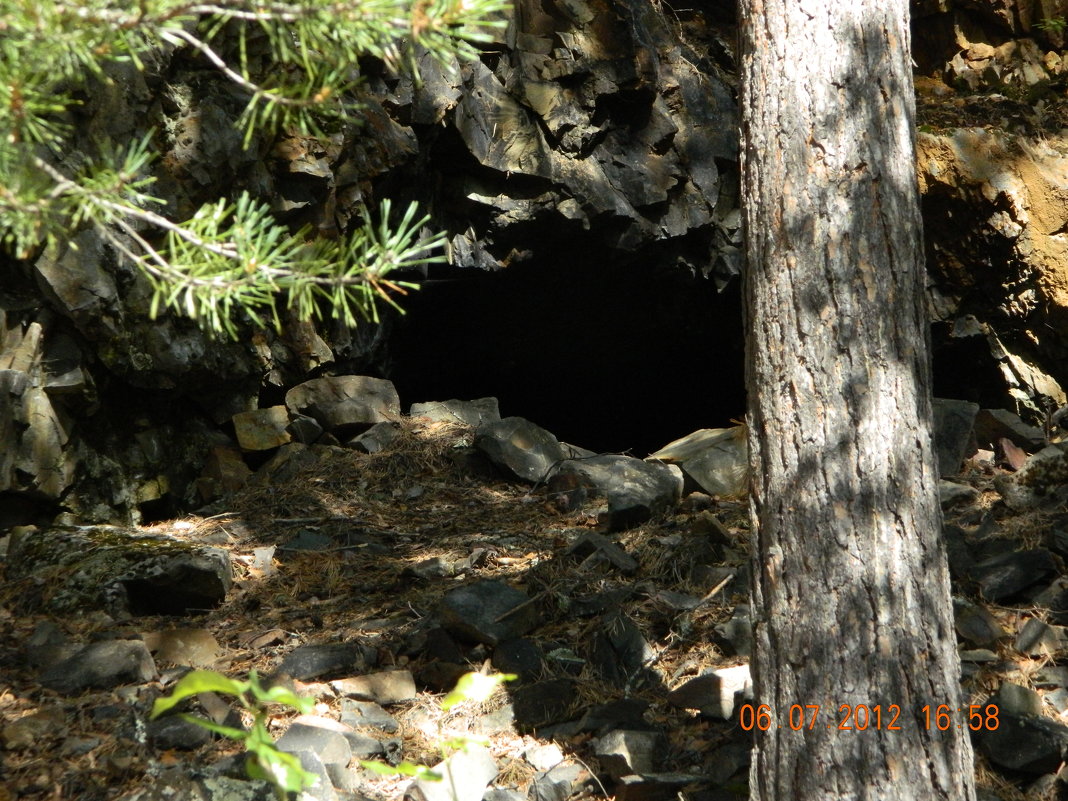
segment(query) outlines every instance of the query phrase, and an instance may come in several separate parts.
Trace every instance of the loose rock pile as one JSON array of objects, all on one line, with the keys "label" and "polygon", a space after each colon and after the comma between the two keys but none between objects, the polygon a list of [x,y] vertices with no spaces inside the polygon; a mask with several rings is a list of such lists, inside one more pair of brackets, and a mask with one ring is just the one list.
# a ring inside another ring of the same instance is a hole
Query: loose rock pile
[{"label": "loose rock pile", "polygon": [[[289,719],[281,710],[273,727],[280,746],[321,779],[313,799],[397,798],[511,801],[606,794],[630,801],[693,797],[709,801],[745,797],[750,736],[738,726],[738,706],[751,696],[746,503],[699,487],[737,487],[746,456],[740,430],[697,433],[646,459],[584,452],[520,417],[501,418],[493,399],[419,404],[403,417],[388,382],[350,378],[311,381],[288,393],[286,405],[234,417],[244,454],[262,453],[240,489],[189,519],[139,531],[100,527],[17,531],[7,544],[0,669],[13,679],[0,700],[6,778],[21,798],[195,799],[270,798],[267,786],[244,780],[240,755],[175,715],[147,723],[151,703],[192,667],[242,676],[251,668],[318,701],[314,714]],[[1057,772],[1068,746],[1068,667],[1068,585],[1061,560],[1068,556],[1068,450],[1006,413],[948,400],[937,404],[943,496],[966,703],[998,705],[999,728],[975,734],[988,799],[1062,791]],[[465,672],[485,666],[520,677],[488,702],[444,714],[432,700]],[[359,765],[362,759],[421,761],[457,778],[451,786],[380,778]],[[229,727],[243,725],[239,712],[209,692],[188,709]],[[488,746],[442,757],[435,745],[448,736],[487,736]]]}]

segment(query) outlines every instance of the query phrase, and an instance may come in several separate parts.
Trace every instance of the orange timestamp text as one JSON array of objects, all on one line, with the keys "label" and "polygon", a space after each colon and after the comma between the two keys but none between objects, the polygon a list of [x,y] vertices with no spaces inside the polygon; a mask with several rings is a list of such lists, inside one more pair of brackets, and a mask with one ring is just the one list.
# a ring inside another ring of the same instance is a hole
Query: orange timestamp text
[{"label": "orange timestamp text", "polygon": [[[776,716],[769,705],[742,704],[739,711],[739,723],[742,729],[766,731],[774,728],[798,731],[814,729],[818,726],[845,731],[885,730],[890,731],[902,730],[905,720],[900,705],[841,704],[833,715],[818,704],[792,704],[783,716]],[[936,729],[942,731],[967,728],[973,731],[996,730],[1000,725],[998,705],[992,704],[955,707],[946,704],[928,705],[923,706],[914,718],[919,726],[927,730]]]}]

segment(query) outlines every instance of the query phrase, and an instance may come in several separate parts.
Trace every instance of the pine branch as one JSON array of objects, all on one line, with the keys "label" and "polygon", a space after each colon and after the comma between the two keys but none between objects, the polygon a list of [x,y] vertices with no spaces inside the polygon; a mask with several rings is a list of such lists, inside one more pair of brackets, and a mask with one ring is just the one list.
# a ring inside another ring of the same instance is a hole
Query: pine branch
[{"label": "pine branch", "polygon": [[[211,329],[237,336],[234,318],[240,311],[262,326],[261,312],[278,326],[277,302],[283,296],[302,318],[319,318],[325,306],[351,326],[361,318],[377,319],[379,302],[392,304],[416,285],[390,278],[392,272],[440,260],[445,235],[423,236],[428,219],[410,205],[395,228],[390,228],[391,208],[384,201],[375,223],[367,216],[362,225],[341,241],[316,240],[306,228],[293,234],[275,222],[267,206],[244,194],[205,206],[190,219],[179,223],[147,208],[160,201],[147,194],[152,154],[148,137],[122,153],[102,147],[102,160],[69,176],[54,164],[68,147],[72,129],[61,119],[86,74],[107,82],[105,62],[127,60],[140,67],[142,56],[163,43],[194,50],[225,78],[249,94],[241,119],[247,143],[255,131],[291,126],[316,133],[320,117],[350,118],[355,109],[347,98],[363,54],[414,70],[414,53],[422,47],[444,62],[478,56],[473,42],[486,42],[491,29],[501,27],[508,0],[365,0],[355,3],[154,0],[65,2],[0,0],[0,244],[24,259],[42,242],[68,229],[91,223],[117,252],[137,266],[153,287],[152,314],[166,307],[201,320]],[[278,82],[269,85],[253,78],[247,55],[252,35],[262,36]],[[237,62],[228,57],[236,34]]]}]

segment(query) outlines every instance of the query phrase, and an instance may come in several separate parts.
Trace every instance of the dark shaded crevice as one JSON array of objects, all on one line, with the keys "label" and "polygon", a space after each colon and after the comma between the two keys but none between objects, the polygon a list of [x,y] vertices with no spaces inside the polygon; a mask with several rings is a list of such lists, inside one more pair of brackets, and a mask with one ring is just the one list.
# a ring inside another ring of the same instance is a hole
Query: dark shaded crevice
[{"label": "dark shaded crevice", "polygon": [[985,336],[955,337],[951,336],[952,324],[936,323],[932,327],[933,393],[935,397],[965,400],[977,403],[983,408],[1013,408],[1012,398],[1008,393],[1004,377],[996,361],[991,354],[990,345]]},{"label": "dark shaded crevice", "polygon": [[623,263],[619,255],[603,252],[561,254],[491,273],[452,269],[433,270],[423,289],[412,298],[394,336],[390,375],[405,405],[418,401],[496,396],[503,416],[524,416],[567,441],[598,451],[629,451],[640,457],[698,428],[725,426],[744,413],[742,328],[737,285],[717,294],[713,282],[674,268],[661,268],[633,256]]}]

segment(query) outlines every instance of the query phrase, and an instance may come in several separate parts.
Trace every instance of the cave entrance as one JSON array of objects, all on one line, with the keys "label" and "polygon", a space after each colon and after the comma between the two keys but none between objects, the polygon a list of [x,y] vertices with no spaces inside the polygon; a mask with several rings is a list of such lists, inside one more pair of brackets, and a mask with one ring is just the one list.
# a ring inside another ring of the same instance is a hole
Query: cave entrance
[{"label": "cave entrance", "polygon": [[536,264],[516,264],[495,272],[443,267],[433,268],[422,289],[404,302],[407,313],[400,321],[392,343],[390,375],[406,408],[411,402],[496,396],[503,416],[523,416],[553,432],[559,439],[600,452],[627,452],[640,457],[698,428],[722,427],[744,414],[744,344],[738,281],[719,293],[713,282],[678,268],[661,267],[634,259],[622,265],[607,252],[579,258],[539,259]]}]

